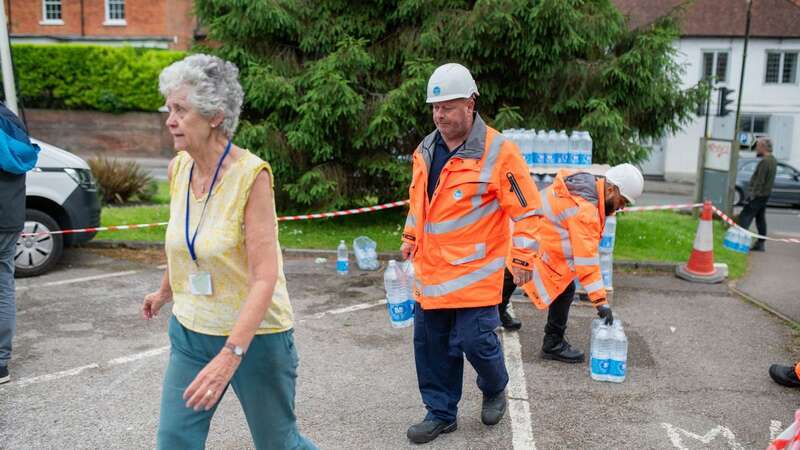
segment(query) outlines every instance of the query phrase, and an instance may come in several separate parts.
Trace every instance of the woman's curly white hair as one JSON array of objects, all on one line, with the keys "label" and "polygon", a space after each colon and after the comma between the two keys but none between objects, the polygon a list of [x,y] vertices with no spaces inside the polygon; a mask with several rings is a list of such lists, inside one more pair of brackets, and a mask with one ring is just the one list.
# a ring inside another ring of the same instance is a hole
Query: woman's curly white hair
[{"label": "woman's curly white hair", "polygon": [[236,130],[244,97],[244,93],[239,81],[239,70],[234,64],[215,56],[204,54],[194,54],[172,64],[164,69],[159,76],[159,91],[165,98],[174,91],[185,86],[190,88],[187,98],[190,105],[200,113],[203,117],[210,118],[221,112],[224,117],[220,127],[227,137],[231,138]]}]

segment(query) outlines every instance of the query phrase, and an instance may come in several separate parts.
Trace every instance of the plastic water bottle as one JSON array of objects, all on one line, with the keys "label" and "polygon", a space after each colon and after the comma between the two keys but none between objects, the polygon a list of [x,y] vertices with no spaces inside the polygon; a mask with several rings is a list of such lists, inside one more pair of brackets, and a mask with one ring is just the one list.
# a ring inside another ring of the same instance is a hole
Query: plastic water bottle
[{"label": "plastic water bottle", "polygon": [[413,324],[413,301],[408,299],[409,285],[407,276],[395,260],[390,260],[384,275],[384,280],[387,299],[387,307],[392,327],[397,328],[403,328]]},{"label": "plastic water bottle", "polygon": [[619,320],[615,320],[612,329],[611,335],[612,339],[611,354],[608,369],[607,381],[620,383],[625,380],[627,364],[627,359],[628,341],[621,323]]},{"label": "plastic water bottle", "polygon": [[582,137],[582,143],[583,141],[582,150],[582,165],[587,166],[592,166],[592,159],[593,143],[589,131],[584,131]]},{"label": "plastic water bottle", "polygon": [[751,235],[743,230],[737,229],[739,236],[739,251],[744,254],[748,254],[750,250],[752,239]]},{"label": "plastic water bottle", "polygon": [[734,226],[729,227],[724,236],[723,245],[724,247],[729,249],[733,251],[739,251],[739,236],[738,230]]},{"label": "plastic water bottle", "polygon": [[337,248],[337,262],[336,266],[338,275],[343,276],[347,275],[349,272],[349,261],[348,250],[344,240],[341,240],[339,245]]},{"label": "plastic water bottle", "polygon": [[557,134],[555,130],[550,130],[547,135],[546,143],[545,148],[545,156],[544,165],[549,168],[555,165],[556,152],[556,148]]},{"label": "plastic water bottle", "polygon": [[606,220],[599,248],[600,266],[604,285],[606,289],[611,289],[613,285],[613,251],[615,242],[616,216],[608,216]]},{"label": "plastic water bottle", "polygon": [[568,152],[570,156],[569,159],[569,167],[573,168],[577,168],[581,166],[580,159],[582,150],[581,131],[573,131],[569,138],[569,148]]},{"label": "plastic water bottle", "polygon": [[593,380],[600,381],[607,381],[609,372],[609,361],[611,357],[612,347],[612,327],[600,323],[592,338],[590,360],[590,375]]},{"label": "plastic water bottle", "polygon": [[532,168],[533,164],[533,137],[535,134],[535,130],[523,130],[521,142],[523,156],[527,166]]},{"label": "plastic water bottle", "polygon": [[569,151],[569,139],[565,130],[561,130],[558,135],[556,152],[558,156],[557,163],[558,167],[564,168],[569,167],[570,159],[571,159]]},{"label": "plastic water bottle", "polygon": [[539,145],[539,140],[538,135],[534,129],[531,129],[529,137],[530,143],[530,154],[531,160],[529,164],[529,168],[533,168],[540,165],[541,155]]},{"label": "plastic water bottle", "polygon": [[546,166],[546,156],[547,136],[547,132],[544,130],[539,130],[534,141],[536,149],[536,153],[538,154],[538,160],[536,163],[537,166],[542,167]]}]

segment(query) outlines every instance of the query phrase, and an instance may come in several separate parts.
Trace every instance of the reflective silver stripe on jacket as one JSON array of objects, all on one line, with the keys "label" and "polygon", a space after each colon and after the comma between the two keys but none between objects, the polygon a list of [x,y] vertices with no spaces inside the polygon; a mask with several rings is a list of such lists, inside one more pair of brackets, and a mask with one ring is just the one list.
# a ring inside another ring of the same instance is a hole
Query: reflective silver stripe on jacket
[{"label": "reflective silver stripe on jacket", "polygon": [[602,280],[602,279],[584,286],[585,290],[589,293],[595,292],[604,289],[604,284]]},{"label": "reflective silver stripe on jacket", "polygon": [[406,219],[405,226],[406,227],[410,227],[412,228],[416,227],[416,219],[414,215],[410,214],[408,214]]},{"label": "reflective silver stripe on jacket", "polygon": [[451,264],[455,265],[459,265],[463,264],[484,258],[486,254],[486,243],[478,243],[474,245],[476,250],[473,254],[467,256],[450,262]]},{"label": "reflective silver stripe on jacket", "polygon": [[425,223],[425,232],[433,234],[444,234],[449,233],[474,223],[485,217],[494,213],[500,208],[499,204],[497,200],[493,201],[481,207],[474,209],[460,218],[448,221],[438,222],[431,222]]},{"label": "reflective silver stripe on jacket", "polygon": [[542,205],[545,216],[554,226],[560,237],[561,245],[564,257],[570,269],[574,271],[573,253],[568,230],[561,224],[562,221],[577,214],[578,209],[577,207],[569,208],[563,211],[557,216],[553,212],[550,202],[549,196],[546,195],[541,198],[543,198]]},{"label": "reflective silver stripe on jacket", "polygon": [[512,240],[513,247],[523,249],[538,251],[539,247],[539,243],[535,239],[531,239],[524,237],[513,237]]},{"label": "reflective silver stripe on jacket", "polygon": [[536,270],[535,266],[532,272],[532,277],[536,291],[537,291],[539,298],[544,304],[549,305],[552,303],[552,300],[548,294],[537,269]]},{"label": "reflective silver stripe on jacket", "polygon": [[497,272],[505,268],[505,257],[499,257],[491,261],[482,267],[476,270],[448,281],[434,285],[426,285],[422,287],[422,292],[425,297],[437,297],[444,296],[464,288],[470,285],[485,279]]},{"label": "reflective silver stripe on jacket", "polygon": [[542,215],[542,211],[538,209],[534,209],[534,210],[529,211],[519,216],[515,217],[511,219],[513,222],[517,222],[529,217],[537,215]]},{"label": "reflective silver stripe on jacket", "polygon": [[574,257],[574,261],[576,266],[595,266],[599,265],[600,261],[599,260],[599,256],[595,256],[593,257]]}]

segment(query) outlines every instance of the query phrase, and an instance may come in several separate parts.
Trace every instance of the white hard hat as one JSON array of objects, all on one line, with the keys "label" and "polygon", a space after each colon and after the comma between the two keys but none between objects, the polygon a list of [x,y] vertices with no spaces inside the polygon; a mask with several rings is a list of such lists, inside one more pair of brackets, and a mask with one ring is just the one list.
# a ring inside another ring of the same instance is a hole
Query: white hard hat
[{"label": "white hard hat", "polygon": [[644,181],[643,176],[639,169],[629,163],[625,163],[613,167],[608,170],[605,175],[606,179],[619,188],[621,195],[627,199],[630,204],[634,204],[636,199],[642,194]]},{"label": "white hard hat", "polygon": [[461,98],[469,98],[478,94],[477,86],[468,69],[460,64],[454,63],[449,63],[438,67],[433,73],[428,81],[427,90],[427,103],[436,103]]}]

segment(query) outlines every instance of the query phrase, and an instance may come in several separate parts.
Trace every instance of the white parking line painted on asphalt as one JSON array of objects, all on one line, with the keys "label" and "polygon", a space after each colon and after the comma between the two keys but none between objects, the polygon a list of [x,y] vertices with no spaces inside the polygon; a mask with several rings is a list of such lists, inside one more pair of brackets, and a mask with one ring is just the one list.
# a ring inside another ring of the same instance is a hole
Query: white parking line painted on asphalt
[{"label": "white parking line painted on asphalt", "polygon": [[386,298],[378,301],[368,303],[364,303],[353,305],[347,307],[339,308],[321,312],[313,315],[307,318],[302,319],[297,322],[300,323],[306,320],[311,319],[316,319],[321,318],[327,315],[335,315],[347,313],[371,308],[378,306],[385,305],[387,302]]},{"label": "white parking line painted on asphalt", "polygon": [[508,410],[511,420],[513,450],[536,450],[532,427],[529,399],[522,362],[521,345],[517,333],[502,331],[504,357],[509,377],[509,382],[507,388],[507,394],[509,403]]},{"label": "white parking line painted on asphalt", "polygon": [[770,427],[770,441],[774,441],[780,435],[783,430],[782,422],[780,421],[775,420],[771,420]]},{"label": "white parking line painted on asphalt", "polygon": [[62,378],[77,375],[87,370],[99,368],[99,364],[94,363],[64,371],[28,378],[24,378],[7,385],[9,387],[24,387],[33,384],[56,380]]},{"label": "white parking line painted on asphalt", "polygon": [[162,347],[135,354],[121,357],[110,360],[107,363],[108,366],[112,366],[124,364],[132,362],[138,360],[162,354],[169,350],[170,346]]},{"label": "white parking line painted on asphalt", "polygon": [[[17,388],[58,379],[79,374],[87,370],[126,364],[135,361],[163,354],[169,350],[170,346],[165,346],[134,354],[112,359],[102,365],[94,363],[79,367],[50,374],[21,379],[0,387],[0,391],[13,387]],[[383,299],[375,302],[357,304],[351,306],[324,311],[308,317],[314,319],[323,317],[327,315],[337,315],[366,309],[386,304],[387,300]],[[128,273],[122,272],[115,274],[117,276],[124,274],[136,273],[136,271],[129,271]],[[308,319],[300,319],[297,323],[303,322]]]},{"label": "white parking line painted on asphalt", "polygon": [[116,272],[97,275],[77,278],[50,282],[28,286],[20,286],[15,289],[16,292],[24,291],[33,288],[57,286],[76,283],[99,280],[103,279],[126,276],[138,273],[140,272],[136,270],[132,270],[128,271]]}]

